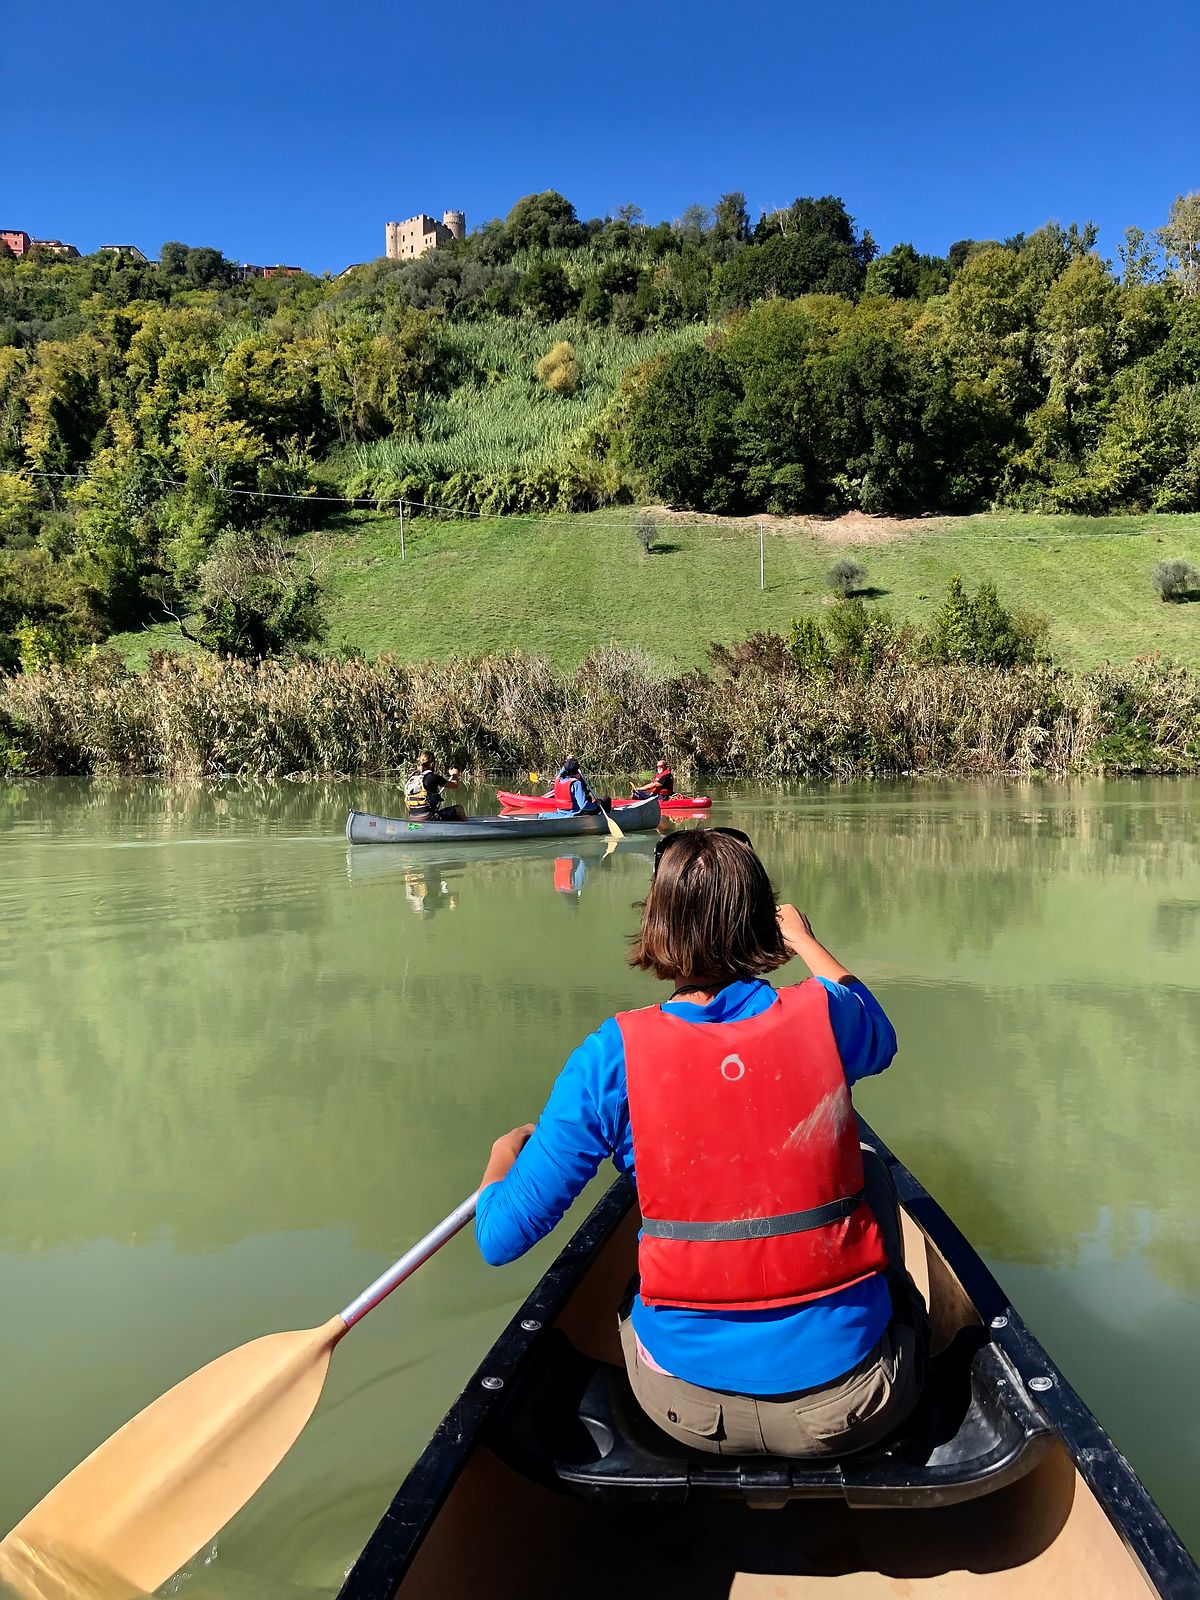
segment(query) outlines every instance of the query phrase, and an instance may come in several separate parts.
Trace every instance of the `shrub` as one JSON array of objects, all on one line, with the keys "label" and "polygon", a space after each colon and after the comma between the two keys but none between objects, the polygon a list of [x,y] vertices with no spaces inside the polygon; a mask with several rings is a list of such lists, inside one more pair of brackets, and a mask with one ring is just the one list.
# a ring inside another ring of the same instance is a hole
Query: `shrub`
[{"label": "shrub", "polygon": [[844,597],[849,597],[862,587],[867,575],[865,567],[851,557],[841,557],[828,569],[827,578],[828,587]]},{"label": "shrub", "polygon": [[1200,572],[1183,559],[1175,558],[1155,563],[1151,576],[1152,586],[1164,602],[1179,600],[1195,589],[1200,588]]},{"label": "shrub", "polygon": [[573,343],[563,340],[555,344],[548,353],[537,362],[535,370],[538,380],[552,393],[560,395],[572,395],[579,390],[581,383],[580,372]]},{"label": "shrub", "polygon": [[967,594],[957,574],[948,583],[947,596],[924,643],[925,654],[936,663],[1005,667],[1029,665],[1046,658],[1047,621],[1043,615],[1004,608],[992,583],[981,584],[974,597]]},{"label": "shrub", "polygon": [[304,572],[279,540],[257,537],[251,532],[226,530],[199,569],[199,627],[193,638],[206,648],[220,654],[255,660],[278,655],[321,640],[325,630],[324,597],[314,570]]}]

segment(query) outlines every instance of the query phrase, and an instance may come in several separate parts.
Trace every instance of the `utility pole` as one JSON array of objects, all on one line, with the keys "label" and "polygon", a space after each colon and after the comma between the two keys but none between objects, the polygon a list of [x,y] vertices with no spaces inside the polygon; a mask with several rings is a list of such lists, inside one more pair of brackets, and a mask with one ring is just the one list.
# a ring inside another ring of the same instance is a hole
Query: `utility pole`
[{"label": "utility pole", "polygon": [[763,522],[760,518],[758,525],[759,533],[760,561],[760,591],[765,591],[765,563],[764,540],[764,531]]},{"label": "utility pole", "polygon": [[401,561],[405,561],[405,541],[404,518],[404,503],[402,498],[399,503],[399,527],[400,549]]}]

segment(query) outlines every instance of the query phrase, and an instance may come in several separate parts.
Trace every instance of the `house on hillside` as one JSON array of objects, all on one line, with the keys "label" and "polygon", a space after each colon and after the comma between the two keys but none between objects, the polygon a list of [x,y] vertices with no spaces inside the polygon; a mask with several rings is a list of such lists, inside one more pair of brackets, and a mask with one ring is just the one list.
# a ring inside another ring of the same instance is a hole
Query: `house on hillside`
[{"label": "house on hillside", "polygon": [[32,244],[31,236],[22,230],[0,229],[0,241],[14,257],[20,258],[28,254]]},{"label": "house on hillside", "polygon": [[148,264],[148,258],[137,246],[130,244],[103,244],[99,247],[100,253],[111,253],[123,259],[127,259],[140,264]]},{"label": "house on hillside", "polygon": [[64,242],[58,239],[31,239],[29,248],[46,255],[51,255],[65,259],[80,259],[80,252],[74,244]]}]

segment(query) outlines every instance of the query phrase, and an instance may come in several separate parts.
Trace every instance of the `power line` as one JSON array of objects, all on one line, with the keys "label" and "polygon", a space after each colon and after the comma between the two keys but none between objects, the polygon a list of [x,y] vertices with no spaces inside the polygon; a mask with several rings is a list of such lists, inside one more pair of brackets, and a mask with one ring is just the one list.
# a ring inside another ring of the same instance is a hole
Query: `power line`
[{"label": "power line", "polygon": [[[545,512],[485,512],[445,506],[404,497],[384,499],[368,496],[323,495],[229,487],[218,489],[221,494],[310,505],[321,504],[337,505],[352,510],[415,510],[461,520],[535,522],[540,528],[570,525],[565,517],[580,514]],[[911,541],[979,543],[1014,542],[1041,544],[1144,537],[1161,532],[1156,528],[1110,529],[1081,533],[995,534],[953,530],[930,530],[921,534],[916,527],[911,533],[904,532],[859,540],[850,537],[838,542],[868,547],[907,543]],[[758,530],[758,519],[751,519],[747,527],[707,520],[686,520],[673,516],[658,523],[664,534],[672,530],[707,531],[717,537],[752,537]],[[801,535],[821,542],[821,524],[805,520],[802,527],[762,527],[765,536],[792,540]],[[33,478],[85,482],[100,481],[95,473],[30,471]],[[628,519],[603,520],[592,513],[586,513],[589,528],[629,528]],[[1172,538],[1200,534],[1200,527],[1171,529]],[[159,479],[161,487],[188,488],[185,480]]]}]

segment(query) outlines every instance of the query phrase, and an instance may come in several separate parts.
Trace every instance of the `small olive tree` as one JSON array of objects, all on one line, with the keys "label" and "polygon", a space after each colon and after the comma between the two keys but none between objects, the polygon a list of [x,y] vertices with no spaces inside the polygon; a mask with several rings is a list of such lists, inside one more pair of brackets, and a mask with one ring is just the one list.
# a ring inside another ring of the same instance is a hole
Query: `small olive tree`
[{"label": "small olive tree", "polygon": [[1175,558],[1156,562],[1152,570],[1151,579],[1155,591],[1164,602],[1176,601],[1195,589],[1200,589],[1200,572],[1183,559]]},{"label": "small olive tree", "polygon": [[653,512],[643,509],[634,515],[632,525],[635,536],[646,554],[653,553],[658,536],[659,523]]},{"label": "small olive tree", "polygon": [[827,574],[827,583],[829,588],[844,597],[852,595],[862,587],[867,577],[866,569],[861,563],[851,557],[842,557],[833,563]]}]

